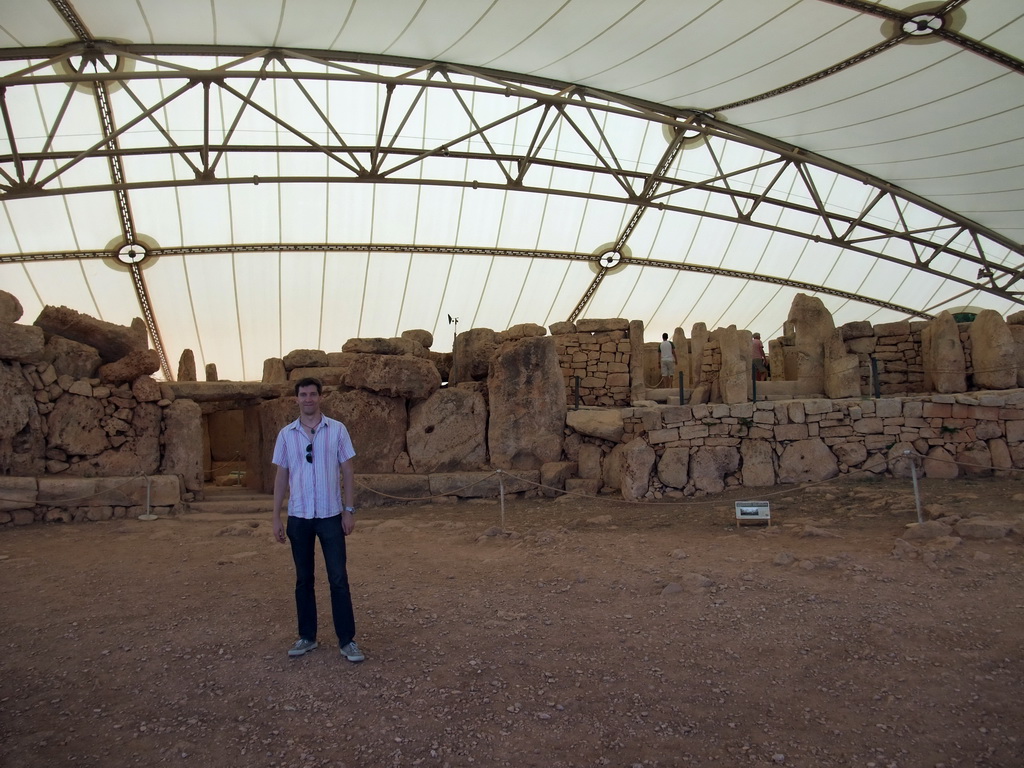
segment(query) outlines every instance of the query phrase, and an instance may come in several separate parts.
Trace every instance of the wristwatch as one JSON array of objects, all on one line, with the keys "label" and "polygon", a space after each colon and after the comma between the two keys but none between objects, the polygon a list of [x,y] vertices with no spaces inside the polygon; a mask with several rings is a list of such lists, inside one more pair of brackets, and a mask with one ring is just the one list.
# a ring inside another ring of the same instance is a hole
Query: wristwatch
[{"label": "wristwatch", "polygon": [[343,511],[350,513],[355,513],[356,509],[355,507],[351,506],[343,506]]}]

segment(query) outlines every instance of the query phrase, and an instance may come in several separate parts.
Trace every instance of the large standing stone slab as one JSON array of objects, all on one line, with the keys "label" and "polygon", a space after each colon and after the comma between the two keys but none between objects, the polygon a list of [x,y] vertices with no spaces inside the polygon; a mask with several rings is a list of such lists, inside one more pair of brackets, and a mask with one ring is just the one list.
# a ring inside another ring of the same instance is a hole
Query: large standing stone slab
[{"label": "large standing stone slab", "polygon": [[163,426],[161,438],[163,450],[160,472],[167,475],[174,475],[178,477],[184,489],[190,492],[202,491],[203,485],[203,428],[201,407],[193,401],[185,399],[177,399],[163,410]]},{"label": "large standing stone slab", "polygon": [[860,396],[860,384],[859,359],[857,355],[847,352],[846,345],[843,339],[841,330],[835,330],[824,343],[824,392],[826,396],[835,399],[854,397]]},{"label": "large standing stone slab", "polygon": [[392,355],[364,354],[341,375],[341,381],[344,386],[362,389],[392,398],[402,398],[413,401],[424,400],[440,388],[441,380],[438,370],[429,360],[408,355]]},{"label": "large standing stone slab", "polygon": [[615,408],[604,408],[585,406],[578,409],[569,409],[566,413],[566,424],[578,433],[584,435],[614,442],[620,442],[624,433],[623,411]]},{"label": "large standing stone slab", "polygon": [[197,371],[195,358],[193,350],[189,349],[184,349],[179,358],[176,381],[197,381]]},{"label": "large standing stone slab", "polygon": [[96,349],[88,345],[58,336],[52,336],[47,340],[43,353],[43,359],[52,364],[58,376],[67,375],[75,379],[85,379],[94,377],[102,362],[99,354]]},{"label": "large standing stone slab", "polygon": [[839,474],[838,462],[835,456],[825,443],[817,437],[792,443],[782,453],[779,463],[779,481],[783,483],[816,482],[828,479]]},{"label": "large standing stone slab", "polygon": [[1015,343],[1016,355],[1015,357],[1017,369],[1017,387],[1024,387],[1024,325],[1013,324],[1008,326]]},{"label": "large standing stone slab", "polygon": [[[357,454],[353,462],[356,473],[393,473],[397,459],[406,449],[407,413],[405,400],[359,389],[341,392],[333,392],[325,395],[322,401],[322,411],[329,416],[343,422],[349,431]],[[293,419],[298,417],[298,411],[294,410]]]},{"label": "large standing stone slab", "polygon": [[146,350],[149,344],[144,324],[134,322],[132,326],[122,326],[100,320],[63,306],[57,307],[46,305],[33,324],[42,328],[47,334],[58,335],[90,346],[96,349],[104,362],[110,363],[125,357],[131,353]]},{"label": "large standing stone slab", "polygon": [[979,389],[1008,389],[1017,387],[1017,351],[1014,338],[1006,323],[998,312],[988,309],[983,309],[977,315],[975,319],[970,325],[973,382]]},{"label": "large standing stone slab", "polygon": [[110,448],[97,455],[71,465],[66,471],[70,474],[105,477],[121,477],[157,474],[161,456],[160,444],[161,408],[153,403],[139,403],[133,410],[131,426],[123,435],[125,441],[115,448]]},{"label": "large standing stone slab", "polygon": [[487,410],[483,395],[471,389],[455,387],[438,390],[426,400],[413,406],[410,411],[406,442],[414,472],[423,473],[483,470],[487,465],[486,442]]},{"label": "large standing stone slab", "polygon": [[496,352],[488,379],[490,418],[488,433],[489,452],[492,466],[504,469],[518,469],[539,470],[544,463],[561,460],[563,433],[566,421],[566,407],[564,385],[553,337],[544,336],[524,339],[504,344]]},{"label": "large standing stone slab", "polygon": [[734,324],[726,328],[718,328],[712,334],[712,338],[718,341],[721,355],[721,367],[718,380],[722,402],[728,404],[740,403],[749,401],[752,393],[752,337],[749,331],[737,329]]},{"label": "large standing stone slab", "polygon": [[0,359],[31,363],[41,362],[44,358],[45,336],[42,330],[35,326],[0,322]]},{"label": "large standing stone slab", "polygon": [[835,330],[833,318],[820,298],[798,293],[794,298],[786,325],[792,329],[795,349],[797,355],[796,366],[797,389],[800,394],[824,393],[825,374],[824,365],[824,345]]},{"label": "large standing stone slab", "polygon": [[749,439],[743,441],[741,445],[742,471],[742,482],[745,487],[757,487],[772,486],[776,484],[776,475],[773,460],[774,452],[770,441],[757,439]]},{"label": "large standing stone slab", "polygon": [[637,437],[624,445],[621,456],[622,462],[621,466],[620,485],[623,498],[628,501],[638,500],[644,497],[650,488],[650,477],[657,457],[654,449],[641,438]]},{"label": "large standing stone slab", "polygon": [[470,381],[482,381],[487,378],[490,362],[497,348],[498,342],[496,333],[490,328],[474,328],[456,335],[449,378],[451,384]]},{"label": "large standing stone slab", "polygon": [[922,359],[925,376],[925,387],[939,393],[947,394],[963,392],[967,390],[965,353],[961,342],[959,328],[951,313],[943,311],[924,327],[921,334]]},{"label": "large standing stone slab", "polygon": [[411,355],[417,357],[427,357],[427,348],[417,341],[411,338],[399,337],[391,338],[373,337],[371,338],[355,338],[347,340],[341,349],[343,353],[375,354],[380,355]]}]

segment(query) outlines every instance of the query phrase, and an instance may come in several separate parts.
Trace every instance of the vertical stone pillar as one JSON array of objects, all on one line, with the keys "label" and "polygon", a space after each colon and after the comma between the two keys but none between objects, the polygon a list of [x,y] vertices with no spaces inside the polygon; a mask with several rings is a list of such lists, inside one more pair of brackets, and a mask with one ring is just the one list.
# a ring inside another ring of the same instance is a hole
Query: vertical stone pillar
[{"label": "vertical stone pillar", "polygon": [[647,389],[644,378],[643,350],[644,340],[644,322],[639,320],[634,320],[629,322],[628,330],[629,334],[630,356],[629,368],[631,387],[631,400],[634,402],[645,399]]}]

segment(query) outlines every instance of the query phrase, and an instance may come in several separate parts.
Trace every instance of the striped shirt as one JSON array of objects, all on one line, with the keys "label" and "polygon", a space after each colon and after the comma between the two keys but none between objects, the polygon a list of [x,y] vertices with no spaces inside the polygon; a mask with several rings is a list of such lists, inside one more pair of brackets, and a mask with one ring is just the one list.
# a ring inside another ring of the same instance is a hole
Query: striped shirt
[{"label": "striped shirt", "polygon": [[342,499],[340,465],[356,456],[348,430],[342,422],[324,416],[311,441],[298,419],[284,427],[278,434],[272,460],[274,464],[289,471],[288,515],[306,519],[333,517],[342,512]]}]

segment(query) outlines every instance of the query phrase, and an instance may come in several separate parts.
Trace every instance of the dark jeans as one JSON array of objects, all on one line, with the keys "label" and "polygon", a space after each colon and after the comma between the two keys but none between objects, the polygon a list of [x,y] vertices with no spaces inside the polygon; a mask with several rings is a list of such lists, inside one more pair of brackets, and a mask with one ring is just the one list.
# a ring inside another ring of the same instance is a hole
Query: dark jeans
[{"label": "dark jeans", "polygon": [[345,537],[341,523],[341,514],[327,518],[304,519],[291,516],[287,517],[287,533],[291,546],[297,576],[295,593],[298,621],[298,633],[301,638],[317,640],[317,612],[315,592],[315,543],[319,538],[326,565],[330,589],[333,620],[340,646],[349,643],[355,636],[355,624],[346,567],[346,552]]}]

